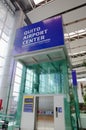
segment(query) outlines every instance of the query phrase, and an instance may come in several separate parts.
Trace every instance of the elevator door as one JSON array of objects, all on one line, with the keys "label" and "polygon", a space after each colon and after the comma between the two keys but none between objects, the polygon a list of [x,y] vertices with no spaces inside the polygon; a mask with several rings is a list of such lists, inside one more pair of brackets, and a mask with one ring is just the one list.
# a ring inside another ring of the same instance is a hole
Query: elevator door
[{"label": "elevator door", "polygon": [[53,96],[38,96],[40,97],[36,97],[36,130],[54,130],[54,101]]}]

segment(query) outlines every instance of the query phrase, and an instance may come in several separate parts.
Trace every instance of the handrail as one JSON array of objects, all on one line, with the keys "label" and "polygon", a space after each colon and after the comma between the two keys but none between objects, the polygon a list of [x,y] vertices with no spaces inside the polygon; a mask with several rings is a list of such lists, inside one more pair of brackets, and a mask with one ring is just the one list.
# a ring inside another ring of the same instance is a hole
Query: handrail
[{"label": "handrail", "polygon": [[5,115],[0,115],[0,117],[8,117],[15,118],[13,116]]}]

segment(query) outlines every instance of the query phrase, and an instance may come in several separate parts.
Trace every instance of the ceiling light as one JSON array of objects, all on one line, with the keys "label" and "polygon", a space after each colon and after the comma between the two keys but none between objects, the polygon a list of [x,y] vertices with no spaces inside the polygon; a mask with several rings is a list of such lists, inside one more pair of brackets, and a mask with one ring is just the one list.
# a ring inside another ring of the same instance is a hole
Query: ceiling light
[{"label": "ceiling light", "polygon": [[66,33],[64,35],[65,39],[72,38],[74,38],[80,36],[86,35],[86,28],[84,29],[82,29],[74,32]]},{"label": "ceiling light", "polygon": [[34,0],[34,2],[36,5],[44,1],[45,0]]},{"label": "ceiling light", "polygon": [[85,81],[86,81],[86,78],[80,78],[82,79],[77,79],[78,82]]},{"label": "ceiling light", "polygon": [[73,53],[69,53],[69,56],[72,56],[80,54],[86,53],[86,51],[78,51],[80,52]]},{"label": "ceiling light", "polygon": [[72,32],[68,34],[70,35],[70,36],[75,34],[75,32]]},{"label": "ceiling light", "polygon": [[68,35],[68,33],[65,33],[64,36],[67,37]]},{"label": "ceiling light", "polygon": [[77,32],[79,33],[85,32],[85,29],[82,29]]}]

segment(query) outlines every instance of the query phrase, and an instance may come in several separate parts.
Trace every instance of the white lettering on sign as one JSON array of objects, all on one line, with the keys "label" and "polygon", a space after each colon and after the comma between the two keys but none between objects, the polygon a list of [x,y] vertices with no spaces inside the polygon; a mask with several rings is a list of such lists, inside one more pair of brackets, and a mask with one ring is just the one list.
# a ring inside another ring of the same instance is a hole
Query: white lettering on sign
[{"label": "white lettering on sign", "polygon": [[41,30],[41,28],[39,27],[35,28],[34,28],[30,30],[25,31],[24,34],[25,35],[27,35]]},{"label": "white lettering on sign", "polygon": [[30,44],[31,43],[38,42],[45,39],[45,38],[44,34],[43,36],[36,37],[31,39],[31,38],[23,41],[23,45]]},{"label": "white lettering on sign", "polygon": [[26,46],[35,44],[35,43],[39,44],[37,43],[42,43],[42,41],[45,42],[43,41],[48,41],[46,42],[50,41],[50,39],[46,39],[46,34],[48,33],[48,29],[46,29],[42,30],[41,27],[36,27],[38,28],[34,28],[26,31],[25,30],[23,38],[22,47],[26,47]]}]

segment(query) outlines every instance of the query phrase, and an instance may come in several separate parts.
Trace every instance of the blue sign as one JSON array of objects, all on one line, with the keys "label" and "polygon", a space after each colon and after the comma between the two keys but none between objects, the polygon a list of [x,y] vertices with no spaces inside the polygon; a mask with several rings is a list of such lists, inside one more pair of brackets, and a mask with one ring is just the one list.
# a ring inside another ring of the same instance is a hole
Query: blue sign
[{"label": "blue sign", "polygon": [[33,104],[24,104],[24,112],[33,112]]},{"label": "blue sign", "polygon": [[63,31],[62,18],[61,16],[55,16],[57,17],[50,18],[34,24],[32,24],[28,26],[23,27],[17,30],[15,39],[14,46],[13,54],[15,55],[24,53],[28,53],[28,52],[40,50],[49,48],[53,47],[60,46],[64,45],[64,35]]},{"label": "blue sign", "polygon": [[77,80],[76,71],[74,70],[72,70],[72,80],[73,86],[77,86]]},{"label": "blue sign", "polygon": [[33,103],[33,98],[25,98],[24,101],[26,103]]},{"label": "blue sign", "polygon": [[25,96],[24,99],[24,106],[23,111],[26,112],[33,112],[33,106],[34,102],[33,104],[34,101],[33,96]]}]

